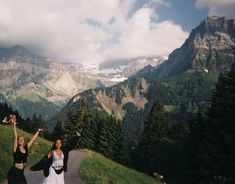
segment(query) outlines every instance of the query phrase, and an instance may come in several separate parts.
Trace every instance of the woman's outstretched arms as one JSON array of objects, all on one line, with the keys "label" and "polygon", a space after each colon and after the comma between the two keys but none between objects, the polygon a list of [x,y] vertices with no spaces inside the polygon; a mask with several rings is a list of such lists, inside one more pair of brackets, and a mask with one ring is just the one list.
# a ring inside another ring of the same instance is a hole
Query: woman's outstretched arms
[{"label": "woman's outstretched arms", "polygon": [[27,145],[29,150],[30,147],[33,143],[41,131],[43,131],[43,129],[38,129],[38,130],[34,135],[30,141],[29,141]]}]

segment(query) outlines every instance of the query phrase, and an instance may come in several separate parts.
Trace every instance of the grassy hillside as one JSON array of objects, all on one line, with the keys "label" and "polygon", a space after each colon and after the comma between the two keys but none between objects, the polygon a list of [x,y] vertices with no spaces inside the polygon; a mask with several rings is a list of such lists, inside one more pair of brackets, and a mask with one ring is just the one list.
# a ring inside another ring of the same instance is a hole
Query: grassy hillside
[{"label": "grassy hillside", "polygon": [[87,157],[85,161],[81,163],[80,170],[80,174],[87,183],[88,184],[158,184],[158,182],[154,179],[144,174],[120,165],[106,158],[100,154],[90,151],[86,151],[88,156]]},{"label": "grassy hillside", "polygon": [[[0,181],[7,177],[6,176],[8,171],[12,165],[13,159],[12,152],[13,136],[13,132],[10,126],[8,125],[0,125]],[[35,142],[32,146],[29,151],[28,166],[40,160],[42,156],[46,153],[51,146],[51,143],[41,138],[37,138]],[[27,142],[28,142],[32,136],[32,135],[18,129],[18,135],[23,135],[26,141]]]},{"label": "grassy hillside", "polygon": [[[150,177],[142,173],[129,169],[114,162],[106,158],[100,154],[91,151],[85,150],[87,153],[87,158],[81,165],[80,174],[88,184],[108,184],[112,183],[119,184],[150,184],[155,183],[153,184],[159,183]],[[12,165],[13,158],[12,153],[13,133],[12,128],[8,125],[0,125],[0,182],[5,179],[8,171]],[[41,138],[37,138],[34,144],[29,151],[29,156],[27,166],[29,166],[34,163],[40,160],[42,156],[46,153],[51,146],[51,143]],[[21,135],[25,137],[26,142],[28,142],[32,136],[32,135],[18,129],[18,135]]]}]

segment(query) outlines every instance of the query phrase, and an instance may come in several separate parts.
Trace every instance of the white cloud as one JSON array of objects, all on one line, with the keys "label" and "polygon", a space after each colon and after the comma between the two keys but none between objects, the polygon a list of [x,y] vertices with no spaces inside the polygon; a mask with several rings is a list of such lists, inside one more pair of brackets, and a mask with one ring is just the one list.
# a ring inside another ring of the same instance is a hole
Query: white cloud
[{"label": "white cloud", "polygon": [[164,0],[151,0],[147,3],[145,4],[148,6],[152,6],[150,7],[162,5],[166,6],[170,6],[169,2],[167,2]]},{"label": "white cloud", "polygon": [[172,22],[168,21],[157,23],[151,22],[151,17],[154,16],[154,12],[148,8],[142,8],[135,13],[126,23],[126,26],[124,26],[122,35],[121,35],[119,43],[108,49],[104,54],[116,58],[135,57],[149,55],[166,55],[176,48],[179,47],[188,35],[189,34],[182,30],[180,26],[176,25]]},{"label": "white cloud", "polygon": [[156,22],[158,17],[151,3],[164,5],[168,5],[162,0],[153,0],[146,2],[146,4],[131,15],[129,14],[137,0],[104,0],[100,1],[94,0],[49,0],[45,1],[39,0],[22,0],[18,1],[10,0],[0,0],[0,45],[5,46],[10,46],[18,44],[23,45],[43,55],[63,60],[82,62],[99,62],[107,59],[126,58],[147,55],[166,55],[174,49],[182,44],[188,34],[182,30],[180,26],[169,21],[161,22]]},{"label": "white cloud", "polygon": [[195,4],[196,7],[199,8],[208,8],[209,12],[208,13],[209,16],[227,16],[229,18],[235,18],[235,0],[197,0]]}]

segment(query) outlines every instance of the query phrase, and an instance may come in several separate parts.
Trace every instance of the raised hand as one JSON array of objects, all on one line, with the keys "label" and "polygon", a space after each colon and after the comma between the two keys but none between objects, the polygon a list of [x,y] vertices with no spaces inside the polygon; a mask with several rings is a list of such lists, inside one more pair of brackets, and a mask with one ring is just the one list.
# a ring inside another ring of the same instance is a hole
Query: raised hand
[{"label": "raised hand", "polygon": [[10,118],[12,123],[16,123],[16,115],[10,115]]},{"label": "raised hand", "polygon": [[28,145],[28,149],[29,149],[37,137],[42,130],[43,132],[43,129],[38,129],[38,130],[34,135],[30,141],[29,141],[27,145]]},{"label": "raised hand", "polygon": [[76,135],[79,137],[81,137],[81,134],[77,131],[76,130]]},{"label": "raised hand", "polygon": [[5,117],[2,122],[6,124],[10,124],[15,125],[17,124],[16,120],[16,116],[14,115],[10,115],[9,117]]},{"label": "raised hand", "polygon": [[10,123],[10,118],[9,117],[5,117],[2,122],[8,124],[6,123]]}]

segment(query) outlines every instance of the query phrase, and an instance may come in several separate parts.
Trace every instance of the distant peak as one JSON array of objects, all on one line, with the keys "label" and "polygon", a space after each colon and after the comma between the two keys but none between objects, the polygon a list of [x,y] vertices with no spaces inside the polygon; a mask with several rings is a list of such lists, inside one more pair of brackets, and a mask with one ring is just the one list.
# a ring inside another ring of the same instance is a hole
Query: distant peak
[{"label": "distant peak", "polygon": [[16,45],[12,47],[15,49],[24,49],[26,48],[21,45]]},{"label": "distant peak", "polygon": [[30,52],[24,47],[20,45],[16,45],[11,48],[17,51],[24,52],[28,52],[26,53]]},{"label": "distant peak", "polygon": [[227,22],[227,18],[225,17],[211,16],[207,17],[202,21],[202,24],[207,25],[214,26],[218,26],[218,24],[223,24]]},{"label": "distant peak", "polygon": [[16,57],[27,58],[28,60],[32,60],[36,58],[40,59],[41,60],[45,60],[44,58],[33,53],[24,47],[25,46],[19,45],[14,45],[16,46],[9,47],[5,48],[7,47],[0,47],[0,61],[2,57],[3,58],[7,58]]},{"label": "distant peak", "polygon": [[227,20],[227,17],[225,16],[222,17],[218,16],[209,16],[205,18],[205,20],[212,21],[225,20]]},{"label": "distant peak", "polygon": [[235,24],[235,19],[229,19],[226,17],[213,16],[209,16],[204,19],[196,29],[196,31],[202,33],[200,34],[207,33],[212,34],[216,32],[233,33],[234,31]]}]

